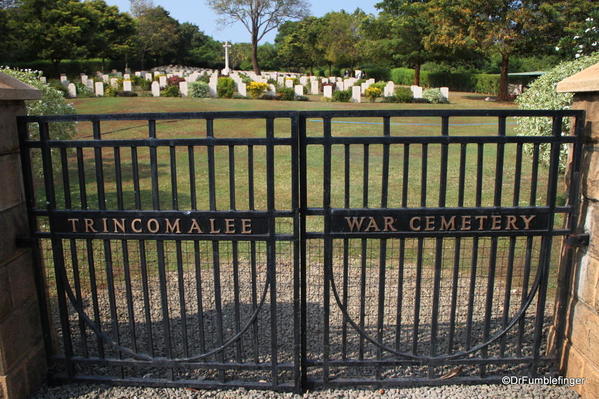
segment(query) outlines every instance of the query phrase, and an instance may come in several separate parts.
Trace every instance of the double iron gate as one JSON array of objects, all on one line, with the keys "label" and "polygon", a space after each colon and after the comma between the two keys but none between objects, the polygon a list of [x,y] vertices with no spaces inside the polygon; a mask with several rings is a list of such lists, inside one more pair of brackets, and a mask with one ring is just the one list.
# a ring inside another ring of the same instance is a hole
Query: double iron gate
[{"label": "double iron gate", "polygon": [[[298,391],[322,385],[408,385],[499,381],[500,376],[550,372],[555,358],[546,352],[548,327],[551,321],[558,244],[554,237],[574,232],[581,134],[562,135],[564,123],[571,118],[578,134],[584,119],[579,111],[415,110],[410,111],[234,112],[49,116],[19,118],[22,158],[46,342],[52,356],[55,378],[164,386],[213,387],[236,386]],[[519,136],[512,132],[518,118],[535,118],[551,126],[551,136]],[[562,194],[560,160],[569,146],[572,150],[569,192]],[[77,129],[76,139],[57,139],[68,129]]]}]

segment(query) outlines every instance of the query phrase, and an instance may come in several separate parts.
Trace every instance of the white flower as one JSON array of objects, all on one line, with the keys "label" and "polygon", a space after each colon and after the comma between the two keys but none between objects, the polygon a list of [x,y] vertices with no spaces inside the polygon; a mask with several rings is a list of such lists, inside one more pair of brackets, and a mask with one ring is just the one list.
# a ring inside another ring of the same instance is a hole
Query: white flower
[{"label": "white flower", "polygon": [[587,33],[592,29],[588,28],[586,30],[585,28],[585,33]]},{"label": "white flower", "polygon": [[576,35],[572,38],[574,39],[578,39],[581,37],[577,35]]},{"label": "white flower", "polygon": [[578,58],[582,55],[578,53],[576,55],[575,53],[575,58]]},{"label": "white flower", "polygon": [[560,49],[557,45],[555,48],[556,51],[559,51]]}]

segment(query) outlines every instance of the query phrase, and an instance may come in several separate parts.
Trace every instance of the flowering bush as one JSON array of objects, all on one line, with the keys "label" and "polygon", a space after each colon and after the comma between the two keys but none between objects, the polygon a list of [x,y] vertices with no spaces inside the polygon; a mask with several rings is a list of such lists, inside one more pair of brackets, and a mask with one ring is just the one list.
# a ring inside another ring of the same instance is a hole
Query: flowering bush
[{"label": "flowering bush", "polygon": [[376,98],[380,97],[382,94],[382,92],[380,88],[370,86],[372,87],[367,88],[364,93],[366,97],[371,101],[369,102],[375,102]]},{"label": "flowering bush", "polygon": [[254,99],[256,99],[260,97],[266,90],[268,86],[267,83],[251,81],[247,86],[247,91],[250,96]]},{"label": "flowering bush", "polygon": [[599,11],[594,9],[577,30],[570,31],[572,36],[563,37],[559,42],[558,46],[555,48],[557,52],[571,57],[578,58],[585,55],[589,55],[599,50],[599,29],[598,25],[599,19]]},{"label": "flowering bush", "polygon": [[430,89],[425,89],[422,94],[422,98],[423,98],[428,101],[427,102],[435,104],[444,103],[448,103],[447,99],[442,95],[440,89],[438,88],[428,88]]},{"label": "flowering bush", "polygon": [[176,76],[172,76],[169,78],[167,78],[167,85],[172,86],[176,86],[178,87],[180,82],[184,82],[185,80],[185,79],[181,77],[174,75]]},{"label": "flowering bush", "polygon": [[[529,110],[535,109],[556,110],[562,110],[571,108],[573,93],[556,93],[556,86],[560,81],[581,71],[599,62],[599,51],[589,56],[583,56],[573,61],[564,62],[558,65],[551,70],[534,81],[524,93],[517,97],[516,102],[520,109]],[[518,135],[543,136],[551,136],[552,122],[549,118],[535,117],[521,117],[516,119],[517,124],[516,131]],[[546,144],[541,144],[539,156],[544,163],[548,164],[550,156],[550,147]],[[567,158],[567,148],[562,148],[560,154],[560,169],[564,170]],[[562,134],[568,134],[570,127],[569,118],[564,118],[562,124]],[[525,146],[526,153],[532,153],[533,146]]]}]

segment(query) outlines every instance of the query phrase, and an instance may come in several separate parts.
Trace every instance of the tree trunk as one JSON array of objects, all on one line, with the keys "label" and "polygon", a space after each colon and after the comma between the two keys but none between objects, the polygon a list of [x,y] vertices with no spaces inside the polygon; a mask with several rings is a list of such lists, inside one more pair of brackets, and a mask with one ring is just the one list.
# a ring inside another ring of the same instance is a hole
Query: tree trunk
[{"label": "tree trunk", "polygon": [[498,98],[504,101],[509,100],[508,83],[509,58],[509,55],[506,54],[502,54],[502,57],[500,69],[499,95]]},{"label": "tree trunk", "polygon": [[260,68],[258,62],[257,50],[258,44],[257,34],[253,32],[252,37],[252,64],[254,72],[257,76],[261,74]]},{"label": "tree trunk", "polygon": [[415,73],[414,79],[414,83],[416,86],[420,86],[420,73],[421,67],[420,63],[416,63],[414,67]]}]

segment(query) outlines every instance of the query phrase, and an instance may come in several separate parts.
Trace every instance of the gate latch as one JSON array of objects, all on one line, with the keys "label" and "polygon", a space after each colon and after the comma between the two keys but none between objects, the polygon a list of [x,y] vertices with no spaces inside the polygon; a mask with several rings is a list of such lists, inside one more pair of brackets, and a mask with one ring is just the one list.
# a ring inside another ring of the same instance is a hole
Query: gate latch
[{"label": "gate latch", "polygon": [[571,234],[566,237],[566,244],[570,247],[580,247],[587,246],[589,245],[590,235],[585,233],[581,233],[583,234]]}]

